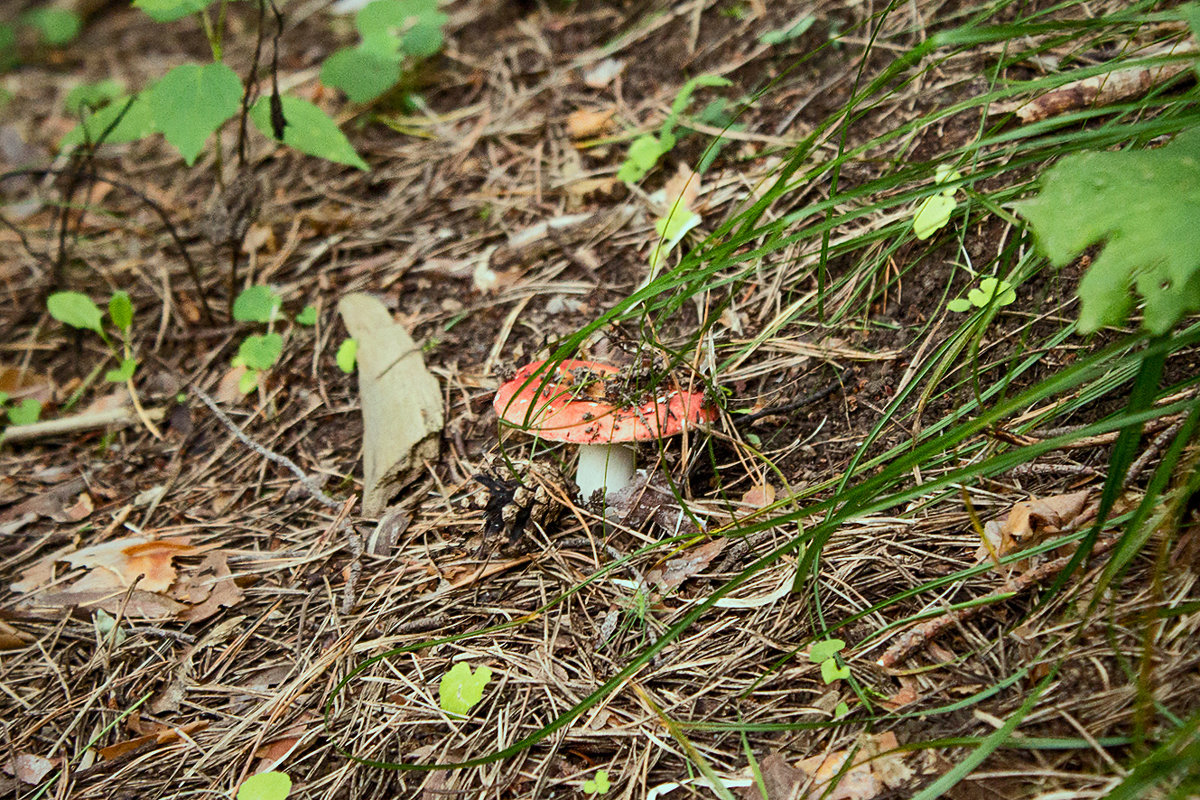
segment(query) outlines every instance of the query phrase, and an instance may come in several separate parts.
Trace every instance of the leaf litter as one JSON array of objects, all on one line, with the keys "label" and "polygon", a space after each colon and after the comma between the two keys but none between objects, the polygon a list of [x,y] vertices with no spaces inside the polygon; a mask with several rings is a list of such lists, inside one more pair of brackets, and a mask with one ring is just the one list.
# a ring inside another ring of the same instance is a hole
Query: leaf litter
[{"label": "leaf litter", "polygon": [[[837,476],[927,345],[915,339],[952,275],[937,257],[916,272],[879,270],[889,293],[864,315],[884,319],[880,330],[838,329],[836,347],[794,316],[816,260],[799,245],[763,262],[732,292],[727,341],[739,354],[719,378],[733,409],[774,407],[829,382],[828,365],[858,364],[864,375],[813,407],[761,419],[751,429],[788,481],[765,482],[749,449],[721,440],[715,466],[670,448],[652,474],[672,473],[668,489],[622,498],[615,516],[568,502],[557,526],[528,526],[523,557],[491,563],[468,546],[483,520],[467,499],[497,433],[487,405],[501,370],[526,362],[624,297],[645,279],[658,210],[646,197],[677,194],[672,169],[699,162],[698,140],[684,134],[638,188],[614,179],[630,141],[617,134],[657,129],[685,81],[670,59],[735,82],[697,90],[694,111],[773,79],[783,58],[833,34],[832,20],[858,20],[861,7],[752,4],[740,20],[712,4],[679,4],[628,20],[602,6],[562,13],[513,11],[519,4],[452,4],[451,54],[432,76],[421,117],[394,115],[352,131],[375,171],[344,170],[282,152],[256,163],[269,187],[253,239],[253,280],[285,287],[284,296],[324,307],[353,290],[380,294],[419,348],[446,416],[441,453],[417,460],[391,507],[405,519],[380,546],[368,546],[372,519],[327,508],[198,405],[159,443],[132,429],[70,434],[3,452],[6,583],[29,579],[33,591],[10,599],[5,664],[14,752],[48,754],[61,737],[90,758],[139,737],[156,737],[98,767],[65,770],[61,795],[236,790],[245,775],[278,758],[307,796],[442,796],[496,785],[486,768],[421,775],[381,773],[338,758],[312,725],[339,678],[371,653],[531,615],[548,598],[667,533],[696,537],[688,548],[633,557],[623,575],[661,572],[665,597],[636,599],[615,578],[586,584],[561,609],[483,640],[465,639],[377,664],[337,702],[331,727],[362,756],[383,759],[455,759],[491,752],[591,692],[724,579],[801,532],[783,525],[760,531],[742,554],[712,575],[724,524]],[[817,636],[805,598],[790,593],[794,562],[786,558],[737,589],[663,650],[635,679],[670,698],[677,719],[827,721],[844,687],[822,685],[820,665],[797,660],[767,669]],[[875,656],[905,637],[888,624],[940,609],[909,600],[839,631],[854,678],[895,706],[931,709],[998,682],[1051,638],[1056,619],[1040,612],[1009,632],[1019,598],[982,603],[976,617],[953,617],[884,669]],[[140,310],[162,309],[161,323],[138,334],[161,362],[140,376],[167,400],[192,380],[212,391],[241,337],[205,325],[178,252],[163,244],[158,222],[109,181],[107,214],[88,214],[82,258],[114,285],[129,286]],[[363,394],[332,363],[339,322],[326,314],[319,333],[288,344],[262,397],[224,405],[242,433],[320,477],[339,500],[360,492]],[[834,621],[974,563],[979,540],[960,514],[931,509],[858,519],[840,529],[821,553],[823,614]],[[704,221],[683,235],[694,240],[767,191],[786,148],[814,129],[839,93],[853,91],[859,44],[847,36],[833,58],[816,51],[810,72],[781,76],[782,96],[750,106],[694,199]],[[553,751],[534,747],[501,796],[549,796],[602,764],[619,791],[683,784],[689,766],[625,692],[612,695]],[[865,761],[851,725],[777,735],[749,730],[748,747],[781,788],[809,792],[847,762],[858,794],[913,794],[959,758],[900,756],[895,776]],[[1039,705],[1035,733],[1074,738],[1066,715],[1100,738],[1132,721],[1131,688],[1102,645],[1110,635],[1123,658],[1141,646],[1137,630],[1080,629],[1110,683],[1078,667],[1070,694]],[[165,145],[145,142],[113,155],[175,219],[191,226],[213,190],[203,154],[186,182]],[[1072,512],[1038,507],[1079,487],[1058,479],[1001,476],[979,492],[1008,515],[1016,548],[1071,527]],[[33,307],[3,313],[37,376],[52,376],[57,399],[81,386],[89,365],[60,341],[40,350]],[[456,661],[490,665],[506,678],[451,734],[436,709],[437,679]],[[1041,585],[1055,557],[1010,578],[988,569],[947,588],[946,602],[986,599]],[[1163,693],[1188,696],[1190,668],[1175,652],[1194,652],[1194,620],[1182,615],[1155,667]],[[1086,748],[1038,778],[1062,792],[1085,792],[1112,775],[1111,763]],[[689,731],[730,784],[753,782],[737,735]],[[894,742],[991,732],[980,717],[897,721]],[[933,103],[938,92],[899,91],[845,131],[852,148],[866,128]],[[30,64],[11,103],[45,109],[67,75]],[[127,638],[97,643],[84,595],[66,590],[93,580]],[[90,22],[99,37],[129,38],[132,71],[151,32],[119,10]],[[565,121],[571,109],[613,110],[613,141],[571,139]],[[145,694],[174,736],[105,726]],[[879,145],[869,164],[848,164],[844,177],[930,149],[931,139],[917,131],[909,142]],[[632,353],[637,334],[618,325],[599,330],[584,345],[597,356]],[[122,540],[126,524],[188,544],[79,555]],[[1000,363],[1026,329],[1000,317],[979,358]],[[893,222],[878,213],[830,233],[832,253],[853,235],[874,235]],[[695,331],[692,307],[661,331],[672,348]],[[961,243],[972,259],[997,242],[984,224]],[[980,704],[995,720],[1020,706],[1019,690]],[[1148,600],[1116,597],[1115,618],[1141,619]],[[830,308],[846,311],[862,287],[842,285],[829,296]],[[967,143],[951,119],[937,133],[939,151]],[[821,180],[797,188],[796,205],[829,197]],[[55,108],[41,111],[48,131],[74,124]],[[947,80],[978,78],[951,60],[942,65]],[[32,261],[13,275],[35,296]],[[902,48],[907,34],[883,26],[883,42]],[[32,224],[51,230],[50,207],[33,211]],[[543,449],[521,446],[517,457],[555,457]],[[91,234],[119,230],[137,247]],[[156,502],[125,511],[151,488]],[[313,81],[299,91],[324,103]],[[231,40],[230,59],[249,56]]]}]

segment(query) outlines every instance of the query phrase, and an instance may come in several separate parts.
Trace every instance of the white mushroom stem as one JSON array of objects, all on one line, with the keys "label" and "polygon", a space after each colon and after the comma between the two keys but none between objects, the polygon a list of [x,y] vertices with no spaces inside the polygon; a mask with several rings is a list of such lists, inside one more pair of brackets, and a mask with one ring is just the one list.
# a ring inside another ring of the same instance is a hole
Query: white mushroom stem
[{"label": "white mushroom stem", "polygon": [[626,486],[632,481],[635,473],[636,452],[632,447],[617,443],[580,445],[579,450],[576,482],[584,501],[589,500],[597,489],[603,490],[605,496]]}]

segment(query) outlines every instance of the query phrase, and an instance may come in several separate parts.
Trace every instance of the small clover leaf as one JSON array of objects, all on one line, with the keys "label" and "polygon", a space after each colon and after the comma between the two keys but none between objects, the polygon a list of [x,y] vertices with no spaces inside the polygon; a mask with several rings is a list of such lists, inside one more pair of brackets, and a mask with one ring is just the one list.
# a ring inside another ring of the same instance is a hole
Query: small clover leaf
[{"label": "small clover leaf", "polygon": [[820,663],[822,677],[825,684],[830,684],[837,680],[849,678],[851,673],[849,668],[844,666],[839,666],[836,658],[829,658]]},{"label": "small clover leaf", "polygon": [[1007,282],[990,276],[982,279],[978,288],[970,290],[967,295],[970,303],[978,307],[985,307],[995,299],[995,303],[1000,306],[1008,305],[1014,302],[1016,298],[1015,293]]},{"label": "small clover leaf", "polygon": [[282,300],[269,286],[257,285],[248,288],[241,292],[235,300],[233,310],[234,319],[243,322],[255,322],[268,323],[279,317],[279,309],[282,304]]},{"label": "small clover leaf", "polygon": [[356,365],[356,359],[358,343],[356,339],[352,338],[348,338],[340,345],[336,355],[336,362],[340,370],[348,374],[353,373]]},{"label": "small clover leaf", "polygon": [[827,639],[829,640],[820,641],[813,643],[809,652],[809,660],[816,663],[824,662],[832,658],[838,653],[845,648],[845,641],[838,639]]},{"label": "small clover leaf", "polygon": [[243,782],[236,795],[236,800],[285,800],[291,789],[291,779],[286,773],[271,771],[259,773],[248,778]]},{"label": "small clover leaf", "polygon": [[262,373],[259,369],[247,368],[240,376],[238,380],[238,390],[243,395],[248,394],[256,389],[259,384]]},{"label": "small clover leaf", "polygon": [[950,311],[960,313],[968,311],[972,308],[971,302],[965,298],[955,298],[947,302],[947,309]]},{"label": "small clover leaf", "polygon": [[608,774],[606,770],[598,770],[594,777],[585,781],[582,786],[583,791],[587,794],[596,794],[603,795],[607,793],[611,785]]},{"label": "small clover leaf", "polygon": [[41,402],[33,398],[26,398],[19,404],[11,407],[7,409],[7,415],[10,421],[14,425],[22,425],[31,424],[38,421],[42,408]]},{"label": "small clover leaf", "polygon": [[47,308],[52,317],[61,322],[76,328],[92,330],[103,336],[103,331],[101,326],[102,314],[99,308],[88,296],[78,292],[66,291],[53,293],[47,298]]},{"label": "small clover leaf", "polygon": [[295,323],[304,326],[312,326],[316,324],[317,320],[317,312],[315,306],[311,305],[306,305],[295,317]]},{"label": "small clover leaf", "polygon": [[439,700],[441,708],[448,714],[463,716],[482,699],[484,689],[491,677],[492,672],[486,665],[482,665],[473,673],[467,662],[458,662],[442,677],[439,687]]},{"label": "small clover leaf", "polygon": [[834,709],[834,719],[841,719],[849,714],[849,708],[845,702],[839,702]]},{"label": "small clover leaf", "polygon": [[282,353],[282,336],[277,333],[269,333],[264,335],[253,335],[246,338],[239,347],[238,356],[246,366],[252,369],[263,370],[268,369],[274,365]]}]

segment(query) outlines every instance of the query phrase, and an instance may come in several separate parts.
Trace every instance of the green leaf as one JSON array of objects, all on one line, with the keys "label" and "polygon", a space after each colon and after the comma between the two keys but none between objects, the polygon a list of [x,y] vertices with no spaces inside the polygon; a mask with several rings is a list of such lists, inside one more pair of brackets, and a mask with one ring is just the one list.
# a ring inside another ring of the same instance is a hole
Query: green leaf
[{"label": "green leaf", "polygon": [[133,6],[139,8],[157,22],[169,22],[198,12],[210,5],[213,0],[134,0]]},{"label": "green leaf", "polygon": [[467,662],[458,662],[442,677],[439,687],[439,700],[442,710],[449,714],[463,716],[482,699],[484,689],[491,677],[492,671],[486,665],[482,665],[473,673]]},{"label": "green leaf", "polygon": [[838,639],[830,639],[816,642],[810,646],[809,657],[810,661],[817,663],[823,662],[833,658],[838,653],[845,648],[845,641]]},{"label": "green leaf", "polygon": [[336,362],[340,370],[348,374],[353,372],[355,368],[358,342],[353,338],[348,338],[340,345],[336,355]]},{"label": "green leaf", "polygon": [[304,326],[312,326],[316,324],[317,320],[317,312],[315,306],[311,305],[306,305],[295,317],[295,323]]},{"label": "green leaf", "polygon": [[95,109],[103,106],[121,95],[123,91],[123,85],[115,79],[107,78],[94,83],[86,83],[78,85],[71,90],[64,101],[64,107],[68,114],[77,115],[85,109]]},{"label": "green leaf", "polygon": [[[284,133],[284,143],[302,152],[338,163],[350,165],[366,171],[370,169],[353,148],[332,119],[313,104],[293,96],[285,95],[281,97],[284,117],[287,123]],[[265,135],[273,138],[270,117],[270,97],[263,96],[252,107],[250,116],[256,127]]]},{"label": "green leaf", "polygon": [[116,120],[116,125],[105,136],[103,143],[118,143],[136,141],[157,131],[145,92],[131,98],[127,96],[117,97],[107,105],[92,114],[63,137],[59,144],[60,148],[65,150],[88,142],[96,143]]},{"label": "green leaf", "polygon": [[840,702],[835,706],[834,713],[834,719],[841,719],[849,714],[849,708],[845,702]]},{"label": "green leaf", "polygon": [[814,23],[816,19],[813,15],[805,14],[795,21],[791,26],[774,30],[761,34],[758,38],[761,43],[769,45],[779,44],[802,36]]},{"label": "green leaf", "polygon": [[322,66],[319,78],[324,85],[342,90],[353,103],[370,103],[384,94],[396,85],[402,75],[399,56],[385,56],[360,46],[340,50],[331,55]]},{"label": "green leaf", "polygon": [[52,317],[61,322],[76,328],[92,330],[103,336],[103,331],[101,326],[102,314],[99,308],[88,296],[78,292],[67,291],[51,294],[47,300],[47,308]]},{"label": "green leaf", "polygon": [[618,179],[627,182],[635,182],[641,180],[657,163],[660,157],[670,150],[670,146],[664,147],[664,143],[654,134],[644,134],[634,139],[630,146],[627,159],[618,170],[617,175]]},{"label": "green leaf", "polygon": [[953,211],[957,205],[954,198],[944,193],[939,193],[926,198],[918,208],[914,216],[912,225],[914,234],[919,241],[927,239],[947,224]]},{"label": "green leaf", "polygon": [[10,395],[6,392],[0,390],[0,406],[5,404],[10,400]]},{"label": "green leaf", "polygon": [[279,310],[282,304],[282,298],[269,287],[264,285],[256,285],[243,290],[235,300],[232,313],[235,320],[242,322],[251,322],[268,323],[280,317]]},{"label": "green leaf", "polygon": [[1003,306],[1008,305],[1015,301],[1016,297],[1015,293],[1007,282],[989,276],[981,280],[979,288],[968,291],[968,301],[972,304],[981,308],[990,304],[994,297],[996,305]]},{"label": "green leaf", "polygon": [[37,31],[40,42],[53,47],[59,47],[71,42],[79,35],[82,25],[80,17],[74,12],[64,9],[45,6],[28,11],[21,16],[21,22]]},{"label": "green leaf", "polygon": [[239,378],[238,385],[239,392],[243,395],[250,394],[258,385],[262,374],[261,370],[248,368]]},{"label": "green leaf", "polygon": [[955,298],[947,302],[947,309],[950,311],[960,313],[968,311],[972,308],[972,304],[967,298]]},{"label": "green leaf", "polygon": [[262,335],[250,335],[239,346],[238,356],[248,368],[260,370],[267,370],[276,363],[282,352],[282,336],[276,332]]},{"label": "green leaf", "polygon": [[686,82],[677,93],[672,104],[672,115],[677,116],[685,111],[690,103],[692,94],[698,87],[727,87],[733,84],[729,79],[715,75],[700,75]]},{"label": "green leaf", "polygon": [[12,25],[0,22],[0,71],[6,71],[16,66],[18,62],[17,41],[16,31]]},{"label": "green leaf", "polygon": [[830,684],[837,680],[849,678],[851,673],[849,668],[844,666],[839,667],[836,658],[829,658],[820,663],[822,677],[825,684]]},{"label": "green leaf", "polygon": [[205,64],[183,64],[172,69],[149,90],[149,100],[152,118],[169,143],[178,149],[189,167],[195,162],[209,136],[239,111],[242,94],[241,81],[235,72],[222,61]]},{"label": "green leaf", "polygon": [[1091,244],[1105,243],[1078,286],[1081,305],[1078,328],[1085,333],[1125,322],[1133,309],[1136,295],[1144,301],[1143,328],[1154,334],[1164,334],[1186,314],[1200,309],[1200,165],[1200,127],[1179,134],[1170,144],[1155,150],[1075,154],[1064,159],[1045,174],[1039,196],[1016,204],[1017,211],[1031,223],[1039,247],[1054,266],[1064,266]]},{"label": "green leaf", "polygon": [[290,777],[285,773],[274,771],[255,774],[246,779],[239,788],[235,800],[284,800],[289,795],[292,783]]},{"label": "green leaf", "polygon": [[115,369],[108,370],[105,375],[105,380],[112,383],[123,383],[132,378],[137,366],[137,360],[134,358],[123,358],[119,367]]},{"label": "green leaf", "polygon": [[356,25],[363,40],[363,48],[382,56],[395,56],[401,53],[414,58],[425,58],[436,54],[443,45],[442,28],[449,18],[438,10],[436,0],[376,0],[360,10],[356,16]]},{"label": "green leaf", "polygon": [[134,310],[130,297],[126,292],[118,290],[112,294],[109,301],[108,308],[110,318],[116,327],[123,333],[128,333],[132,324]]},{"label": "green leaf", "polygon": [[598,770],[594,777],[583,782],[582,790],[587,794],[606,794],[611,787],[608,774],[606,770]]},{"label": "green leaf", "polygon": [[38,421],[42,408],[41,402],[33,398],[25,398],[17,405],[7,408],[7,415],[10,421],[14,425],[22,425],[31,424]]}]

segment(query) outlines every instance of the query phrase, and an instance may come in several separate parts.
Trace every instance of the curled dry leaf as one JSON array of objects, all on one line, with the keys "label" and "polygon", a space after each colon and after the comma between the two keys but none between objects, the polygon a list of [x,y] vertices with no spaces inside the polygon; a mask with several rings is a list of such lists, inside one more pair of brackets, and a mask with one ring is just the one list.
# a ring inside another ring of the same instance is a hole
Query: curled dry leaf
[{"label": "curled dry leaf", "polygon": [[131,536],[96,545],[65,555],[62,559],[73,566],[91,569],[96,581],[88,588],[101,588],[106,584],[114,588],[130,586],[141,576],[138,588],[148,592],[165,592],[175,580],[177,573],[172,563],[172,558],[199,553],[200,549],[190,545],[188,537],[157,539],[140,536]]},{"label": "curled dry leaf", "polygon": [[[1003,556],[1022,546],[1029,546],[1075,527],[1086,507],[1089,491],[1082,490],[1073,493],[1029,500],[1015,503],[1002,522],[998,520],[989,521],[985,526],[985,536],[997,555]],[[976,553],[977,560],[981,561],[989,557],[988,548],[981,546]]]},{"label": "curled dry leaf", "polygon": [[776,493],[774,487],[769,484],[757,484],[743,495],[742,502],[754,508],[763,508],[770,505],[775,501]]},{"label": "curled dry leaf", "polygon": [[687,579],[701,572],[724,548],[728,541],[724,538],[718,538],[699,546],[689,549],[680,557],[668,559],[663,567],[654,569],[647,573],[646,577],[649,582],[654,583],[664,592],[675,589]]}]

